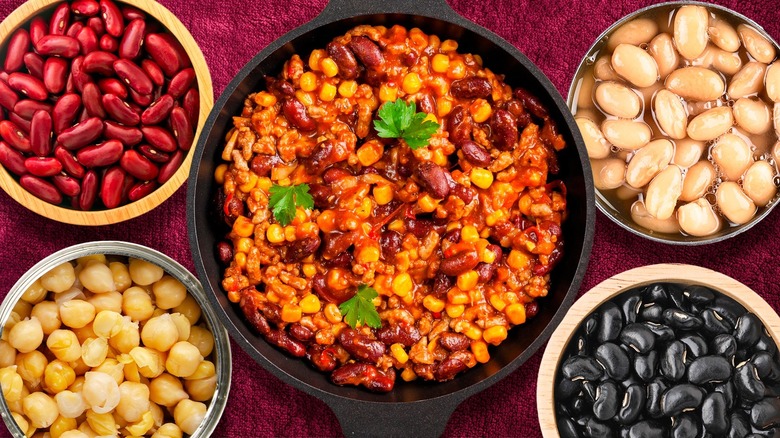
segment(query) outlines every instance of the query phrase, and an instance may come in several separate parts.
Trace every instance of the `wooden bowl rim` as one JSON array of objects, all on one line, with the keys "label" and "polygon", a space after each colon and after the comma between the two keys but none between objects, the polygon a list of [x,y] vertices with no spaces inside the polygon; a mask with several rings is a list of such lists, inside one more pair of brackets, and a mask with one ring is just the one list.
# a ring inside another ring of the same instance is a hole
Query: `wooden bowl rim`
[{"label": "wooden bowl rim", "polygon": [[[13,199],[28,209],[40,215],[59,222],[77,225],[98,226],[122,222],[149,212],[161,204],[177,191],[187,179],[198,140],[214,101],[212,79],[204,56],[197,43],[188,30],[170,10],[153,0],[114,0],[119,3],[139,8],[161,23],[184,47],[196,72],[200,102],[200,110],[195,134],[191,148],[187,152],[181,165],[169,180],[147,196],[139,200],[113,209],[94,211],[81,211],[51,204],[34,196],[22,187],[16,178],[0,165],[0,187]],[[3,46],[16,29],[25,24],[40,12],[62,0],[28,0],[12,12],[0,25],[0,46]]]},{"label": "wooden bowl rim", "polygon": [[552,335],[544,352],[537,380],[537,404],[539,423],[544,437],[559,437],[554,404],[554,391],[555,379],[564,350],[583,320],[603,303],[630,289],[657,282],[667,282],[706,286],[735,300],[749,311],[757,315],[776,342],[780,337],[780,317],[765,300],[754,291],[739,281],[719,272],[699,266],[684,264],[656,264],[631,269],[615,275],[603,281],[588,291],[574,303]]}]

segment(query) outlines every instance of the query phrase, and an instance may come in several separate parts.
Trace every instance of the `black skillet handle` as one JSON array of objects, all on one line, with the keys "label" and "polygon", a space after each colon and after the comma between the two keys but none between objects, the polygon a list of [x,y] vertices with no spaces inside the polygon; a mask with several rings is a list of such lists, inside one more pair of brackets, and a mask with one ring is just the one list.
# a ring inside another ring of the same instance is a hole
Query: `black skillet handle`
[{"label": "black skillet handle", "polygon": [[402,403],[398,402],[376,403],[342,398],[327,400],[328,404],[336,415],[341,425],[345,437],[410,437],[435,438],[442,435],[452,413],[463,399],[449,395],[441,398],[418,402]]},{"label": "black skillet handle", "polygon": [[330,0],[323,12],[313,20],[320,22],[330,22],[361,15],[373,14],[394,13],[417,15],[438,18],[453,22],[459,21],[463,18],[449,6],[445,0]]}]

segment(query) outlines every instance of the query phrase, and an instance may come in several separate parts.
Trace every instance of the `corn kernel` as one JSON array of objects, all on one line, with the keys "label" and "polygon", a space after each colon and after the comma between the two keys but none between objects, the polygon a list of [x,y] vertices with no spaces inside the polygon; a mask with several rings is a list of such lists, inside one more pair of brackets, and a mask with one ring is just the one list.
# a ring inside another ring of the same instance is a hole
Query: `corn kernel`
[{"label": "corn kernel", "polygon": [[238,186],[239,190],[245,193],[249,193],[252,189],[254,189],[256,185],[258,180],[258,176],[254,173],[250,173],[249,176],[249,180],[243,184],[242,184]]},{"label": "corn kernel", "polygon": [[518,202],[518,208],[520,212],[527,216],[530,216],[530,207],[533,202],[532,198],[528,194],[524,194],[526,195],[521,196]]},{"label": "corn kernel", "polygon": [[216,169],[214,174],[215,182],[220,185],[224,184],[224,176],[228,169],[228,165],[226,164],[220,164]]},{"label": "corn kernel", "polygon": [[308,62],[310,69],[314,71],[320,71],[320,62],[325,56],[325,51],[321,49],[318,49],[311,52]]},{"label": "corn kernel", "polygon": [[328,233],[336,230],[337,226],[335,222],[335,213],[331,210],[324,210],[317,218],[317,224],[320,229],[324,232]]},{"label": "corn kernel", "polygon": [[292,224],[297,225],[301,225],[306,222],[307,222],[308,217],[306,213],[303,208],[296,208],[295,215],[294,220],[293,218]]},{"label": "corn kernel", "polygon": [[369,141],[362,145],[356,152],[358,159],[362,165],[367,167],[372,165],[381,159],[384,149],[382,145],[378,142],[374,141]]},{"label": "corn kernel", "polygon": [[402,84],[402,88],[404,92],[408,94],[412,94],[416,93],[420,90],[422,86],[422,82],[418,74],[414,72],[409,72],[411,73],[407,73],[403,80]]},{"label": "corn kernel", "polygon": [[510,322],[515,325],[523,324],[526,320],[526,312],[525,305],[521,303],[515,302],[508,305],[504,310],[507,317]]},{"label": "corn kernel", "polygon": [[482,363],[487,363],[490,359],[489,353],[488,351],[488,347],[486,343],[482,341],[476,341],[471,343],[471,349],[474,355],[477,362]]},{"label": "corn kernel", "polygon": [[445,306],[446,314],[451,318],[456,318],[461,316],[465,311],[465,306],[462,304],[455,304],[447,303]]},{"label": "corn kernel", "polygon": [[480,188],[484,189],[488,189],[492,185],[494,178],[493,173],[486,169],[475,167],[470,171],[470,179],[473,184]]},{"label": "corn kernel", "polygon": [[342,97],[349,98],[353,96],[357,91],[358,86],[356,82],[352,80],[348,80],[341,83],[338,88],[338,92]]},{"label": "corn kernel", "polygon": [[246,262],[247,258],[245,253],[237,253],[234,255],[234,259],[236,263],[236,264],[239,268],[244,269],[246,265]]},{"label": "corn kernel", "polygon": [[[448,161],[447,157],[444,152],[440,149],[435,149],[432,154],[431,160],[436,164],[443,167],[448,167]],[[436,117],[429,113],[429,117]]]},{"label": "corn kernel", "polygon": [[457,288],[451,288],[447,293],[448,302],[452,304],[466,304],[470,302],[469,297],[467,293]]},{"label": "corn kernel", "polygon": [[477,99],[469,108],[473,118],[474,122],[479,123],[484,123],[489,119],[492,114],[492,107],[488,102],[483,99]]},{"label": "corn kernel", "polygon": [[437,99],[437,113],[438,117],[444,117],[450,113],[452,109],[453,105],[451,100],[447,99]]},{"label": "corn kernel", "polygon": [[255,102],[260,105],[267,108],[275,105],[277,101],[276,97],[272,94],[264,91],[258,93],[255,97]]},{"label": "corn kernel", "polygon": [[466,74],[466,67],[463,61],[459,59],[457,59],[450,62],[449,69],[447,73],[447,76],[452,79],[462,79]]},{"label": "corn kernel", "polygon": [[295,94],[296,98],[305,106],[310,106],[314,104],[314,99],[311,93],[303,91],[304,90],[299,90],[295,92]]},{"label": "corn kernel", "polygon": [[271,186],[272,186],[272,182],[270,178],[266,177],[259,177],[256,184],[256,187],[260,189],[265,193],[268,194],[269,191]]},{"label": "corn kernel", "polygon": [[253,246],[253,242],[252,239],[248,238],[240,238],[237,243],[236,248],[236,252],[248,253],[252,246]]},{"label": "corn kernel", "polygon": [[440,50],[443,52],[455,51],[458,47],[458,43],[453,40],[449,39],[447,40],[446,40],[441,43]]},{"label": "corn kernel", "polygon": [[501,325],[497,325],[484,330],[483,334],[483,338],[485,342],[495,345],[499,344],[506,339],[507,335],[507,328]]},{"label": "corn kernel", "polygon": [[414,285],[410,275],[405,272],[400,274],[395,277],[392,283],[392,288],[394,293],[399,296],[403,297],[409,294],[412,290]]},{"label": "corn kernel", "polygon": [[382,84],[380,87],[379,98],[382,102],[395,101],[397,97],[397,88],[388,84]]},{"label": "corn kernel", "polygon": [[335,77],[338,73],[338,67],[334,60],[330,58],[323,58],[320,62],[320,67],[323,73],[328,77]]},{"label": "corn kernel", "polygon": [[417,379],[417,375],[416,374],[413,370],[412,368],[405,368],[401,373],[401,377],[404,381],[408,382],[413,381]]},{"label": "corn kernel", "polygon": [[479,251],[480,261],[486,263],[491,264],[489,263],[494,263],[497,257],[496,253],[490,250],[485,247]]},{"label": "corn kernel", "polygon": [[474,325],[469,323],[468,327],[463,331],[463,334],[473,340],[477,340],[481,339],[483,335],[483,331],[478,327]]},{"label": "corn kernel", "polygon": [[408,361],[409,357],[405,350],[403,345],[399,343],[395,343],[390,346],[391,352],[393,356],[400,364],[404,364]]},{"label": "corn kernel", "polygon": [[317,295],[309,294],[304,297],[299,303],[302,312],[308,314],[315,313],[319,312],[321,307],[321,303]]},{"label": "corn kernel", "polygon": [[478,232],[476,228],[472,225],[467,225],[462,228],[461,233],[461,240],[468,243],[473,243],[478,241],[480,237]]},{"label": "corn kernel", "polygon": [[301,319],[302,315],[302,309],[298,306],[289,304],[285,304],[282,308],[281,315],[282,321],[290,323],[297,322]]},{"label": "corn kernel", "polygon": [[405,226],[403,220],[397,219],[389,223],[388,228],[389,230],[394,231],[401,233],[405,232]]},{"label": "corn kernel", "polygon": [[317,273],[316,266],[312,263],[306,263],[304,264],[303,265],[303,272],[305,276],[309,278],[313,277]]},{"label": "corn kernel", "polygon": [[528,256],[522,251],[518,250],[512,250],[507,258],[507,264],[512,268],[518,270],[523,269],[528,266],[530,260]]},{"label": "corn kernel", "polygon": [[378,247],[372,246],[367,246],[362,248],[358,254],[357,259],[359,263],[369,263],[376,262],[379,260],[380,252]]},{"label": "corn kernel", "polygon": [[319,95],[320,99],[325,102],[329,102],[334,100],[337,92],[337,88],[335,85],[328,83],[324,83],[321,87]]},{"label": "corn kernel", "polygon": [[499,311],[503,311],[506,307],[507,303],[503,300],[502,300],[500,296],[496,294],[490,296],[489,301],[492,306],[497,310]]},{"label": "corn kernel", "polygon": [[458,275],[457,280],[457,284],[458,288],[464,291],[469,291],[475,288],[477,284],[478,280],[478,276],[477,272],[473,270],[470,270],[462,274]]},{"label": "corn kernel", "polygon": [[266,298],[270,301],[277,304],[280,302],[280,298],[276,292],[272,290],[266,293]]},{"label": "corn kernel", "polygon": [[378,186],[373,189],[373,195],[375,200],[378,205],[385,205],[393,200],[393,188],[389,185],[381,185],[383,186]]},{"label": "corn kernel", "polygon": [[231,303],[237,303],[240,301],[241,295],[239,291],[235,291],[231,290],[232,291],[228,291],[227,295]]},{"label": "corn kernel", "polygon": [[438,200],[433,199],[428,193],[419,198],[417,203],[420,210],[426,213],[432,212],[437,209],[438,204]]},{"label": "corn kernel", "polygon": [[449,67],[450,61],[448,56],[444,54],[437,54],[433,56],[431,63],[432,70],[437,73],[446,73]]},{"label": "corn kernel", "polygon": [[291,225],[289,225],[284,228],[284,232],[285,240],[291,242],[296,240],[296,227]]},{"label": "corn kernel", "polygon": [[366,197],[361,201],[361,205],[357,208],[356,213],[359,218],[365,219],[370,216],[373,209],[373,205],[370,198]]},{"label": "corn kernel", "polygon": [[235,221],[232,228],[233,232],[237,235],[241,237],[249,237],[253,235],[254,229],[254,225],[250,219],[244,216],[239,216]]},{"label": "corn kernel", "polygon": [[266,237],[269,242],[274,243],[280,243],[285,241],[285,232],[282,226],[278,224],[271,224],[268,228],[266,232]]},{"label": "corn kernel", "polygon": [[307,92],[314,91],[317,87],[317,77],[315,73],[311,72],[306,72],[301,75],[299,85],[302,90]]},{"label": "corn kernel", "polygon": [[445,305],[444,301],[435,297],[434,295],[428,295],[423,299],[423,304],[425,308],[432,312],[440,312],[444,309]]},{"label": "corn kernel", "polygon": [[336,304],[332,303],[328,303],[325,307],[323,312],[327,320],[332,324],[338,323],[342,321],[342,316],[341,312],[339,308]]}]

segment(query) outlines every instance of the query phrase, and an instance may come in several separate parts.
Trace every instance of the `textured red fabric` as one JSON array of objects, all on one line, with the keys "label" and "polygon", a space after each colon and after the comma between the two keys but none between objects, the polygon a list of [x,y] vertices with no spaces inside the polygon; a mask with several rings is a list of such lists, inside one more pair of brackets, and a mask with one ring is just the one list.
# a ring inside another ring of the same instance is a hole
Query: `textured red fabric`
[{"label": "textured red fabric", "polygon": [[[508,0],[492,1],[450,0],[451,6],[465,17],[488,28],[518,47],[549,76],[556,87],[565,96],[578,63],[595,38],[616,19],[654,2],[643,0],[582,0],[573,2],[562,0]],[[633,267],[662,262],[691,263],[718,270],[743,282],[767,299],[774,308],[780,308],[780,295],[777,291],[777,268],[780,264],[780,244],[773,239],[780,234],[780,216],[775,212],[748,232],[720,244],[695,247],[674,247],[649,242],[622,229],[598,213],[595,241],[589,267],[581,291],[586,291],[608,277]],[[65,225],[39,216],[25,209],[2,191],[0,198],[0,297],[4,296],[17,279],[38,260],[60,249],[80,242],[108,239],[128,240],[160,250],[194,271],[187,237],[185,187],[151,213],[121,224],[94,228]],[[203,51],[210,67],[217,96],[245,63],[276,38],[313,18],[324,8],[326,0],[201,0],[162,0],[163,4],[176,14],[190,30]],[[260,367],[234,343],[232,388],[227,408],[215,436],[236,437],[265,436],[338,436],[341,430],[336,418],[324,403],[285,384]],[[535,400],[536,378],[541,356],[540,351],[518,370],[497,384],[463,402],[449,420],[445,436],[540,436]],[[780,16],[776,0],[729,0],[716,2],[750,17],[763,26],[776,40],[780,40]],[[5,17],[20,4],[21,0],[0,0],[0,17]]]}]

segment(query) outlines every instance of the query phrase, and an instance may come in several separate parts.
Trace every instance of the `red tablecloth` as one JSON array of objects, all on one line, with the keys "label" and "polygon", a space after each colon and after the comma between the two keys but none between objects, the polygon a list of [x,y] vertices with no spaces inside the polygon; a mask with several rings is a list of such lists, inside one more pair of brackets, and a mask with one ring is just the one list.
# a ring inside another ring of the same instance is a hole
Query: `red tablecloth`
[{"label": "red tablecloth", "polygon": [[[449,0],[452,7],[465,17],[493,31],[515,45],[544,71],[564,97],[580,59],[597,36],[616,19],[653,2],[634,0],[531,1],[527,0],[476,1],[470,0]],[[736,278],[755,290],[778,310],[780,303],[777,287],[780,245],[773,240],[780,235],[780,213],[775,212],[748,232],[722,243],[701,247],[675,247],[652,243],[628,233],[598,213],[596,236],[589,268],[581,290],[586,291],[602,280],[629,268],[661,262],[678,262],[696,264],[717,270]],[[113,226],[90,228],[65,225],[33,214],[0,191],[0,297],[4,296],[17,279],[38,260],[60,249],[80,242],[109,239],[128,240],[160,250],[194,271],[186,229],[186,192],[183,188],[150,214]],[[273,40],[316,16],[325,6],[326,0],[163,0],[164,4],[188,27],[203,51],[210,67],[217,96],[244,64]],[[256,436],[337,436],[342,432],[335,417],[324,403],[285,384],[261,368],[234,343],[232,388],[226,411],[216,432],[217,436],[243,437]],[[540,436],[535,400],[536,381],[541,355],[540,351],[518,370],[499,383],[463,403],[451,416],[445,436]],[[780,40],[780,14],[776,0],[717,1],[751,18],[764,27],[776,40]],[[5,17],[23,1],[19,0],[0,0],[0,17]]]}]

